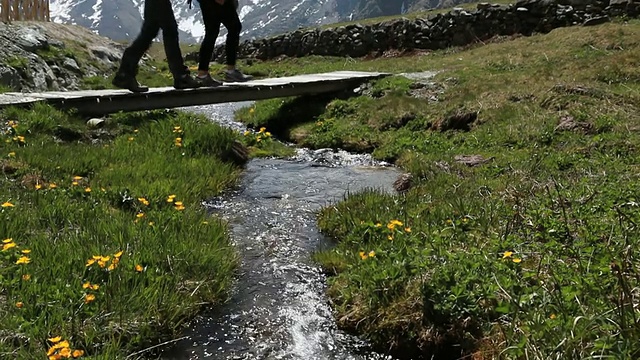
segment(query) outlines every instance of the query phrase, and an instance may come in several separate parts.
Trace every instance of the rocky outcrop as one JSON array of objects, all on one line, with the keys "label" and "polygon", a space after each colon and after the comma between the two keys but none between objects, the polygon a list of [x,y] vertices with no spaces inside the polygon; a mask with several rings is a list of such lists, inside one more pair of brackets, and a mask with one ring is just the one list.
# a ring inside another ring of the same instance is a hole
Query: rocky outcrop
[{"label": "rocky outcrop", "polygon": [[10,88],[15,91],[74,90],[81,87],[83,79],[94,76],[107,76],[113,73],[116,69],[123,50],[123,46],[94,34],[88,30],[78,26],[65,25],[41,22],[16,22],[11,24],[0,23],[0,85]]},{"label": "rocky outcrop", "polygon": [[[545,33],[559,27],[578,25],[595,25],[608,21],[610,16],[623,16],[636,17],[640,12],[640,2],[632,0],[521,0],[514,4],[500,5],[485,3],[478,4],[476,10],[466,11],[460,8],[455,8],[450,12],[417,19],[400,18],[372,25],[353,24],[329,29],[300,30],[285,34],[260,40],[248,41],[241,44],[238,55],[242,58],[255,58],[265,60],[282,56],[297,57],[313,55],[361,57],[372,54],[380,54],[390,49],[405,50],[432,50],[464,45],[487,40],[493,37],[518,34],[529,35],[536,33]],[[215,51],[215,59],[221,62],[224,58],[224,46],[218,46]]]}]

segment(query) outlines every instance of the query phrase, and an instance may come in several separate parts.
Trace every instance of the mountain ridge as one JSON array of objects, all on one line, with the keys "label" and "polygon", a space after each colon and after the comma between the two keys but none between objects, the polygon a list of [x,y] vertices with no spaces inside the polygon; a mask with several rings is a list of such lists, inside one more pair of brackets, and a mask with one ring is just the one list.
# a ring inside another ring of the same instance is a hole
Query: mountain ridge
[{"label": "mountain ridge", "polygon": [[[358,20],[372,17],[401,14],[405,12],[451,4],[450,0],[405,0],[392,2],[381,0],[240,0],[239,13],[243,26],[241,40],[253,40],[291,31],[301,28],[306,28],[340,22]],[[138,34],[142,20],[144,0],[51,0],[50,7],[52,20],[58,23],[78,25],[85,27],[101,35],[116,41],[130,41]],[[180,40],[185,43],[198,43],[204,35],[204,28],[197,0],[190,9],[187,0],[175,0],[173,5],[180,32]],[[223,27],[218,43],[223,43],[226,32]]]}]

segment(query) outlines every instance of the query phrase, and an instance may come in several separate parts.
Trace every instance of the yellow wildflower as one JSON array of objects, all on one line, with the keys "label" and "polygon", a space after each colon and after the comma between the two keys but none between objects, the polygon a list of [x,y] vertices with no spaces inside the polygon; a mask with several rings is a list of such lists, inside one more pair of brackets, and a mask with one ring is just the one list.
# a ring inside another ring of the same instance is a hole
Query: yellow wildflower
[{"label": "yellow wildflower", "polygon": [[183,204],[184,203],[180,201],[176,201],[178,202],[175,202],[175,206],[182,206]]},{"label": "yellow wildflower", "polygon": [[17,246],[15,242],[8,242],[10,243],[5,243],[3,246],[2,251],[6,251]]},{"label": "yellow wildflower", "polygon": [[88,259],[85,266],[88,267],[95,263],[97,261],[94,259]]},{"label": "yellow wildflower", "polygon": [[36,190],[38,190],[42,188],[42,185],[41,184],[37,184],[34,186]]},{"label": "yellow wildflower", "polygon": [[250,108],[249,113],[252,114],[255,112],[255,108],[251,107],[253,108]]},{"label": "yellow wildflower", "polygon": [[269,132],[265,132],[265,136],[267,137],[271,137],[273,135]]},{"label": "yellow wildflower", "polygon": [[172,203],[174,200],[176,196],[177,195],[169,195],[167,199],[167,202]]},{"label": "yellow wildflower", "polygon": [[89,303],[95,300],[96,298],[94,294],[85,294],[85,303]]},{"label": "yellow wildflower", "polygon": [[363,251],[362,250],[359,254],[362,260],[366,260],[368,257],[368,255]]},{"label": "yellow wildflower", "polygon": [[138,129],[133,129],[135,130],[132,132],[137,133],[140,131]]},{"label": "yellow wildflower", "polygon": [[31,259],[25,256],[21,256],[16,262],[16,264],[26,264],[30,263]]},{"label": "yellow wildflower", "polygon": [[83,179],[83,177],[81,176],[75,176],[71,179],[74,181],[78,181]]},{"label": "yellow wildflower", "polygon": [[29,249],[25,249],[20,252],[24,254],[27,255],[25,254],[30,254],[31,252],[31,250]]},{"label": "yellow wildflower", "polygon": [[203,221],[202,224],[207,225],[209,224],[208,221]]},{"label": "yellow wildflower", "polygon": [[60,342],[62,339],[61,335],[56,337],[50,338],[47,340],[55,344],[56,343]]},{"label": "yellow wildflower", "polygon": [[140,213],[136,214],[137,219],[138,218],[141,218],[145,216],[145,214],[143,213]]},{"label": "yellow wildflower", "polygon": [[110,256],[102,256],[100,260],[104,262],[106,262],[110,260]]},{"label": "yellow wildflower", "polygon": [[106,262],[101,260],[98,260],[97,262],[99,267],[102,268],[104,268],[106,266]]},{"label": "yellow wildflower", "polygon": [[74,186],[76,186],[80,184],[76,181],[73,181],[72,184]]},{"label": "yellow wildflower", "polygon": [[515,263],[521,263],[522,261],[522,259],[518,258],[514,258],[511,260]]},{"label": "yellow wildflower", "polygon": [[185,206],[181,205],[176,205],[175,208],[176,210],[181,211],[185,209]]},{"label": "yellow wildflower", "polygon": [[153,221],[149,222],[148,226],[149,225],[150,226],[154,226],[154,222]]},{"label": "yellow wildflower", "polygon": [[72,357],[74,358],[78,358],[83,356],[84,355],[84,351],[79,349],[77,349],[72,352]]},{"label": "yellow wildflower", "polygon": [[14,152],[9,152],[8,155],[10,157],[15,157],[16,153]]},{"label": "yellow wildflower", "polygon": [[264,133],[266,131],[266,127],[261,127],[259,130],[260,133]]},{"label": "yellow wildflower", "polygon": [[556,314],[551,314],[550,316],[550,320],[551,318],[552,320],[557,318]]},{"label": "yellow wildflower", "polygon": [[393,240],[393,236],[390,235],[386,238],[388,238],[388,240],[392,241]]},{"label": "yellow wildflower", "polygon": [[503,254],[503,259],[505,259],[511,257],[513,254],[513,252],[509,251],[505,251]]},{"label": "yellow wildflower", "polygon": [[250,135],[250,131],[249,130],[245,130],[247,131],[244,131],[244,136],[246,136]]},{"label": "yellow wildflower", "polygon": [[88,193],[92,191],[93,190],[89,187],[86,187],[84,191]]},{"label": "yellow wildflower", "polygon": [[54,183],[50,183],[49,185],[49,189],[53,189],[57,188],[57,185]]},{"label": "yellow wildflower", "polygon": [[114,254],[115,259],[116,258],[120,258],[123,254],[123,251],[120,251]]},{"label": "yellow wildflower", "polygon": [[391,223],[390,222],[387,226],[388,229],[390,230],[394,230],[395,228],[395,224]]},{"label": "yellow wildflower", "polygon": [[447,219],[446,222],[446,224],[451,225],[452,224],[452,220],[451,219]]},{"label": "yellow wildflower", "polygon": [[23,136],[17,136],[18,141],[24,143],[25,141],[25,137]]},{"label": "yellow wildflower", "polygon": [[129,136],[128,141],[134,141],[134,137],[130,137]]},{"label": "yellow wildflower", "polygon": [[8,238],[3,240],[2,239],[2,243],[6,243],[4,244],[8,243],[13,242],[13,239],[12,238]]},{"label": "yellow wildflower", "polygon": [[256,139],[257,142],[261,142],[262,140],[262,139],[259,135]]},{"label": "yellow wildflower", "polygon": [[103,257],[100,255],[95,255],[91,257],[95,260],[99,260]]},{"label": "yellow wildflower", "polygon": [[398,226],[403,226],[403,223],[401,221],[397,220],[393,219],[395,220],[391,220],[390,223]]},{"label": "yellow wildflower", "polygon": [[107,267],[108,272],[109,271],[113,271],[117,266],[117,262],[114,261],[114,262]]},{"label": "yellow wildflower", "polygon": [[25,281],[29,281],[31,279],[31,275],[29,274],[24,274],[23,273],[22,278]]},{"label": "yellow wildflower", "polygon": [[368,255],[370,257],[375,257],[375,252],[374,251],[370,251]]},{"label": "yellow wildflower", "polygon": [[14,207],[14,204],[11,203],[7,201],[8,202],[6,202],[1,205],[2,208],[13,207]]},{"label": "yellow wildflower", "polygon": [[139,199],[138,197],[138,201],[142,203],[143,205],[147,206],[149,205],[149,201],[145,198],[144,197],[140,197]]},{"label": "yellow wildflower", "polygon": [[64,348],[62,348],[58,354],[64,358],[69,358],[71,355],[71,349],[68,347]]},{"label": "yellow wildflower", "polygon": [[411,233],[412,231],[410,227],[406,227],[404,230],[406,231],[404,232]]},{"label": "yellow wildflower", "polygon": [[382,226],[382,224],[378,222],[378,223],[375,224],[375,227],[378,228]]},{"label": "yellow wildflower", "polygon": [[136,264],[135,267],[135,271],[138,272],[142,272],[144,269],[140,264]]},{"label": "yellow wildflower", "polygon": [[18,302],[15,304],[17,308],[22,308],[24,305],[24,303],[22,302]]}]

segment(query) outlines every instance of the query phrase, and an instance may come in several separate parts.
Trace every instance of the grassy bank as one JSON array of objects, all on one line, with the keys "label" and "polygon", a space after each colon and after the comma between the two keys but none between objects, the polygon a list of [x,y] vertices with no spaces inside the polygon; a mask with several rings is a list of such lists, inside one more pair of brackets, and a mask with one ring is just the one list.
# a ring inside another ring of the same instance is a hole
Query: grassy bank
[{"label": "grassy bank", "polygon": [[340,326],[366,336],[381,349],[395,351],[409,358],[417,353],[427,358],[456,358],[467,355],[474,359],[506,358],[510,359],[633,358],[640,357],[640,271],[638,222],[640,118],[640,20],[598,26],[557,29],[548,34],[522,38],[498,39],[488,44],[401,57],[357,61],[315,57],[254,64],[252,71],[274,76],[345,69],[399,72],[439,71],[433,80],[418,82],[395,76],[375,83],[363,96],[347,99],[292,99],[265,101],[239,114],[243,121],[310,147],[337,147],[372,153],[376,158],[393,161],[413,174],[412,188],[403,195],[388,195],[372,192],[353,194],[340,204],[321,211],[319,226],[338,242],[335,249],[315,255],[331,275],[329,289]]},{"label": "grassy bank", "polygon": [[239,174],[241,160],[233,150],[233,141],[240,136],[199,116],[168,111],[114,115],[100,128],[90,128],[79,118],[41,105],[32,110],[6,109],[0,116],[0,218],[0,357],[16,359],[44,358],[48,355],[81,355],[95,359],[117,359],[177,335],[186,321],[202,308],[225,300],[236,262],[236,255],[228,241],[225,224],[205,211],[199,203],[233,185]]}]

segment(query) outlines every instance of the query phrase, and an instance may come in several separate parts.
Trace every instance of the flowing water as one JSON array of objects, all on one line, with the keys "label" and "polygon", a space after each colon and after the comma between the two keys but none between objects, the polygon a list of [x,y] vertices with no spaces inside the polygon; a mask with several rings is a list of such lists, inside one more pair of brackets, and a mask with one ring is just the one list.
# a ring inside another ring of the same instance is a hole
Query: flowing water
[{"label": "flowing water", "polygon": [[[209,359],[381,359],[388,358],[371,351],[366,343],[337,329],[330,304],[325,294],[326,280],[319,267],[311,259],[312,252],[331,246],[331,241],[323,236],[316,227],[316,214],[319,209],[341,200],[347,193],[369,188],[391,191],[391,185],[399,173],[395,169],[373,161],[369,156],[324,150],[314,151],[302,149],[291,159],[256,159],[249,162],[238,189],[223,197],[205,202],[205,206],[229,221],[231,238],[242,257],[238,277],[230,301],[212,313],[199,317],[186,332],[186,339],[160,357],[166,360]],[[247,103],[195,107],[187,110],[203,113],[224,125],[244,131],[243,125],[233,122],[233,110]]]}]

